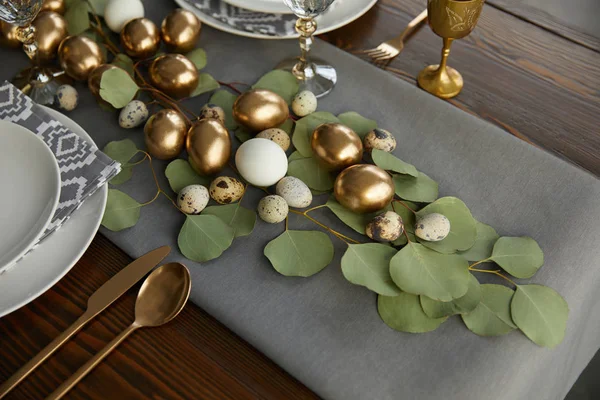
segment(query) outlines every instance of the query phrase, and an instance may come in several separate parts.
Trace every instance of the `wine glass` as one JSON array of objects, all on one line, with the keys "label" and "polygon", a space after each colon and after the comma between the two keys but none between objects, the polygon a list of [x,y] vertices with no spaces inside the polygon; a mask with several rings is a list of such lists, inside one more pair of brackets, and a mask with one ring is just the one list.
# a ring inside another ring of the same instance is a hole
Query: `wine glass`
[{"label": "wine glass", "polygon": [[450,53],[450,47],[454,39],[460,39],[470,34],[475,27],[480,16],[485,0],[428,0],[428,22],[435,34],[443,38],[442,58],[439,65],[431,65],[422,70],[417,79],[419,86],[428,92],[438,97],[446,99],[454,97],[460,93],[464,84],[463,79],[459,72],[453,68],[447,66],[447,59]]},{"label": "wine glass", "polygon": [[291,9],[298,18],[295,26],[296,30],[300,35],[299,39],[301,51],[301,55],[296,58],[286,60],[280,63],[276,68],[290,71],[295,75],[300,84],[300,90],[308,90],[314,93],[318,97],[322,97],[332,90],[337,80],[337,74],[334,68],[321,60],[313,58],[309,59],[309,54],[311,46],[314,40],[313,35],[317,28],[317,24],[314,18],[326,11],[335,0],[283,0],[286,5]]}]

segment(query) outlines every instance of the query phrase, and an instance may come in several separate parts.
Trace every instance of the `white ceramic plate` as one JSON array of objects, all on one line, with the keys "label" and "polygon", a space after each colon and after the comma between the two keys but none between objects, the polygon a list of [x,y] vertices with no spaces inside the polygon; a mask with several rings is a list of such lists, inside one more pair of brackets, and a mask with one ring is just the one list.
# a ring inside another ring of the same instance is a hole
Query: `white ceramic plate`
[{"label": "white ceramic plate", "polygon": [[56,160],[50,148],[37,136],[27,129],[11,122],[0,121],[0,188],[2,194],[0,198],[0,271],[11,266],[23,256],[36,242],[51,221],[59,201],[61,181],[59,168]]},{"label": "white ceramic plate", "polygon": [[[103,216],[108,190],[107,185],[103,185],[94,195],[87,199],[62,227],[45,240],[13,268],[0,276],[0,317],[5,315],[27,304],[42,294],[63,277],[81,257],[90,244],[98,229]],[[78,125],[70,119],[57,111],[45,108],[50,114],[63,124],[82,137],[93,142],[89,135]]]},{"label": "white ceramic plate", "polygon": [[283,0],[222,0],[227,3],[244,9],[266,13],[292,14],[291,9],[285,4]]},{"label": "white ceramic plate", "polygon": [[[294,27],[297,18],[292,14],[273,14],[256,12],[231,6],[219,0],[174,0],[178,5],[195,13],[202,22],[216,29],[236,35],[262,39],[294,39],[298,37]],[[338,0],[332,4],[329,10],[316,19],[318,28],[316,34],[322,34],[337,29],[354,21],[363,15],[376,4],[377,0]]]}]

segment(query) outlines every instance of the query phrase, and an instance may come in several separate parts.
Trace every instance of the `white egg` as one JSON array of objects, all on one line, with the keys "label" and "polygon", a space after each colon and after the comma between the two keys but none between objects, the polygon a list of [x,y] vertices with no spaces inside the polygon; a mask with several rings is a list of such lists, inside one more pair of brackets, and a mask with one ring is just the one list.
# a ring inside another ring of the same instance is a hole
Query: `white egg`
[{"label": "white egg", "polygon": [[270,195],[261,199],[258,205],[258,214],[261,219],[265,222],[275,224],[283,221],[287,216],[289,212],[289,208],[286,200],[281,197],[277,195]]},{"label": "white egg", "polygon": [[109,0],[104,10],[104,18],[106,23],[111,30],[116,33],[120,33],[126,23],[134,19],[140,18],[144,18],[144,7],[141,0]]},{"label": "white egg", "polygon": [[306,184],[301,180],[295,177],[287,176],[279,181],[276,186],[276,194],[284,198],[289,206],[297,208],[304,208],[309,206],[312,201],[312,193]]},{"label": "white egg", "polygon": [[415,227],[415,235],[421,239],[433,242],[444,240],[448,236],[451,227],[450,222],[446,216],[438,213],[431,213],[433,214],[428,214],[417,220]]},{"label": "white egg", "polygon": [[260,138],[254,138],[243,143],[236,152],[235,159],[236,167],[244,179],[254,186],[263,187],[268,187],[275,184],[287,174],[288,163],[286,155],[282,148],[277,144],[271,140]]},{"label": "white egg", "polygon": [[207,188],[201,185],[190,185],[183,188],[179,193],[177,199],[177,205],[184,213],[193,215],[200,214],[204,209],[208,203],[209,199],[209,192]]},{"label": "white egg", "polygon": [[297,94],[293,100],[292,105],[292,109],[295,115],[302,117],[306,116],[316,111],[317,107],[317,97],[310,91],[306,90]]},{"label": "white egg", "polygon": [[133,100],[124,107],[121,111],[119,117],[119,125],[123,128],[129,129],[134,128],[140,125],[148,119],[149,113],[147,107],[143,101],[137,100]]}]

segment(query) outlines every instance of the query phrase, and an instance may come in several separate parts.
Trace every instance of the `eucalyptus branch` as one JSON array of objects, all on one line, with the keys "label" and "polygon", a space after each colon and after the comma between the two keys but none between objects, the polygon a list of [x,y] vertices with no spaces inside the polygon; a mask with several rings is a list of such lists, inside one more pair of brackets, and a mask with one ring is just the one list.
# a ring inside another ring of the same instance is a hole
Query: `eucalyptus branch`
[{"label": "eucalyptus branch", "polygon": [[408,210],[415,214],[416,214],[416,211],[412,210],[407,204],[402,201],[398,199],[394,199],[392,203],[392,207],[393,207],[393,203],[397,203],[401,205]]},{"label": "eucalyptus branch", "polygon": [[216,81],[222,86],[224,86],[228,88],[238,94],[238,95],[242,93],[241,91],[234,86],[233,85],[232,83],[228,83],[220,81]]},{"label": "eucalyptus branch", "polygon": [[[340,233],[320,222],[314,218],[307,214],[307,212],[313,210],[311,209],[303,212],[295,210],[288,210],[295,214],[303,216],[309,220],[322,228],[326,230],[347,244],[353,243],[354,244],[359,244],[359,242],[351,238]],[[321,206],[318,206],[313,209],[321,208]]]},{"label": "eucalyptus branch", "polygon": [[473,264],[473,265],[469,266],[469,271],[492,274],[500,277],[514,285],[516,288],[517,284],[514,281],[509,278],[501,273],[501,270],[488,270],[473,268],[474,265],[477,265],[477,263]]}]

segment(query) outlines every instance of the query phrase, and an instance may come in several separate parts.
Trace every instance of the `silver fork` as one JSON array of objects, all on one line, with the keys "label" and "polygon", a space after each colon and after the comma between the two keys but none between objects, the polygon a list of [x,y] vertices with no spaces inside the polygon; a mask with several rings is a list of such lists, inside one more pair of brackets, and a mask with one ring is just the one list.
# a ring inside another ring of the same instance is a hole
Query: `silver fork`
[{"label": "silver fork", "polygon": [[404,31],[398,36],[381,44],[375,48],[363,51],[362,53],[367,55],[371,59],[371,63],[379,67],[383,68],[389,64],[394,58],[398,56],[403,49],[405,39],[418,28],[421,23],[427,19],[427,9],[422,12],[408,24]]}]

